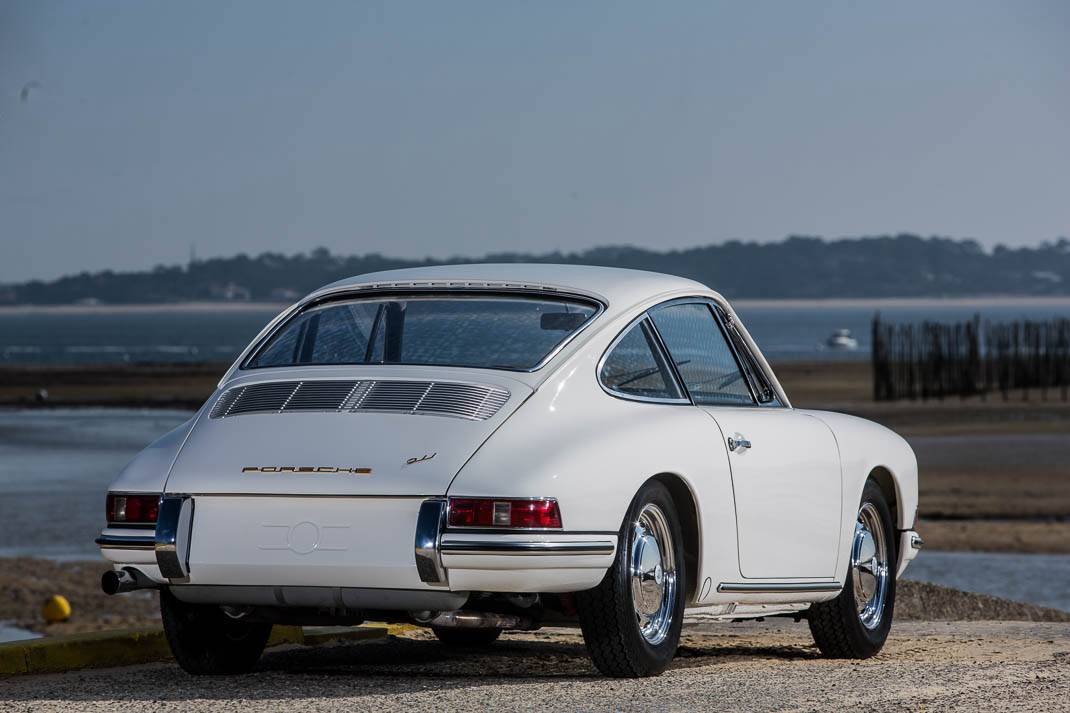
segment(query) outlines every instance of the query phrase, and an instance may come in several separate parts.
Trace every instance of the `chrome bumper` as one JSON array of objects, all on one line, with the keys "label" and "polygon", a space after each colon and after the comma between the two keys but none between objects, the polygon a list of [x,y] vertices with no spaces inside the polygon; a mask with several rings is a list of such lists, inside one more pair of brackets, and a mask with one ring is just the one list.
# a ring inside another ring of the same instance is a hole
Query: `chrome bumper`
[{"label": "chrome bumper", "polygon": [[189,575],[188,554],[193,513],[193,499],[188,496],[163,496],[155,529],[150,535],[147,531],[140,531],[136,534],[123,534],[105,531],[94,541],[103,550],[113,550],[154,553],[155,561],[162,576],[168,579],[181,581]]},{"label": "chrome bumper", "polygon": [[439,550],[446,554],[485,555],[542,555],[546,556],[565,555],[613,555],[615,548],[614,542],[610,540],[586,541],[542,540],[533,541],[515,540],[500,541],[493,540],[461,540],[442,542]]},{"label": "chrome bumper", "polygon": [[900,533],[899,554],[899,563],[896,575],[897,578],[901,576],[909,564],[918,554],[924,545],[924,541],[916,531],[912,530],[905,530]]},{"label": "chrome bumper", "polygon": [[103,533],[94,542],[102,549],[121,550],[154,550],[155,546],[155,539],[154,535],[120,535]]},{"label": "chrome bumper", "polygon": [[415,561],[421,581],[431,584],[445,584],[448,580],[446,565],[478,570],[539,569],[565,567],[584,569],[608,568],[616,549],[616,533],[595,533],[491,531],[451,531],[446,529],[446,500],[434,499],[423,502],[418,517],[415,542]]}]

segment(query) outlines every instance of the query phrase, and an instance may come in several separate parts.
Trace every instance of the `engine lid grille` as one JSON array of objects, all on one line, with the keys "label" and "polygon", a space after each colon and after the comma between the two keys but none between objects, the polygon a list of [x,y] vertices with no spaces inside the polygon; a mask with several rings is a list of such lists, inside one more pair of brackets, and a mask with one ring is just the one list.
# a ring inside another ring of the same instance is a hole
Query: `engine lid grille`
[{"label": "engine lid grille", "polygon": [[485,420],[495,415],[508,400],[510,393],[504,388],[457,382],[383,380],[308,380],[267,382],[228,389],[216,402],[210,412],[210,418],[223,418],[256,413],[315,412],[385,412],[458,417],[473,420]]}]

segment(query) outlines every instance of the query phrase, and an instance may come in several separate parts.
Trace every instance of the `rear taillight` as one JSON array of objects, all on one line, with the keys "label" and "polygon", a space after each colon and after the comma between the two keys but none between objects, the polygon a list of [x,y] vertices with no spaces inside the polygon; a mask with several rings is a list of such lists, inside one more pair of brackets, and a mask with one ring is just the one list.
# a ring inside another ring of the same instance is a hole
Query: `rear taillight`
[{"label": "rear taillight", "polygon": [[108,523],[135,524],[155,524],[158,517],[160,495],[118,494],[108,493],[106,501],[106,518]]},{"label": "rear taillight", "polygon": [[562,528],[559,508],[556,499],[505,499],[483,498],[450,498],[447,522],[449,527],[475,527],[535,529],[558,529]]}]

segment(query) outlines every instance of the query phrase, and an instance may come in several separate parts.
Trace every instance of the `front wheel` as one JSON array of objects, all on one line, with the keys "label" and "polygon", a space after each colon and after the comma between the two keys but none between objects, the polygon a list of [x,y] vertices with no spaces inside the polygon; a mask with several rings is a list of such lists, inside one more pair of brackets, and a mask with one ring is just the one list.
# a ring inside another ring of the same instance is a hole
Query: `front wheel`
[{"label": "front wheel", "polygon": [[896,540],[893,520],[883,493],[875,482],[869,481],[865,486],[856,521],[848,572],[844,588],[834,600],[812,605],[808,614],[810,630],[819,649],[826,657],[862,659],[876,655],[885,643],[892,623],[896,585]]},{"label": "front wheel", "polygon": [[184,603],[178,599],[165,587],[160,593],[160,606],[164,632],[175,659],[187,673],[198,675],[213,675],[246,673],[254,668],[264,649],[272,629],[270,623],[250,622],[230,617],[219,606]]},{"label": "front wheel", "polygon": [[576,593],[576,603],[585,643],[596,667],[605,675],[616,677],[644,677],[658,674],[667,668],[678,648],[683,616],[686,579],[685,574],[681,531],[673,501],[666,487],[657,481],[650,481],[642,487],[633,502],[620,532],[615,562],[597,588]]}]

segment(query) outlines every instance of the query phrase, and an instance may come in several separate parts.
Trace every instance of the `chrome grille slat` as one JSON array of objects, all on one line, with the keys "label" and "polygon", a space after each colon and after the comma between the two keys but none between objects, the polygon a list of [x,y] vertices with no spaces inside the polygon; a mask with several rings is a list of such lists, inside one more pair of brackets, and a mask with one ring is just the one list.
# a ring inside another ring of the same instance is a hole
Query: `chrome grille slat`
[{"label": "chrome grille slat", "polygon": [[323,411],[338,411],[356,387],[359,382],[351,381],[308,381],[302,383],[288,403],[283,406],[282,411],[298,411],[302,410]]},{"label": "chrome grille slat", "polygon": [[278,411],[299,387],[301,382],[287,381],[289,382],[272,382],[260,384],[255,384],[242,388],[242,391],[233,402],[225,414],[231,416],[246,413],[268,411]]},{"label": "chrome grille slat", "polygon": [[210,418],[223,418],[252,413],[328,412],[376,412],[457,417],[473,420],[485,420],[495,415],[508,400],[510,392],[499,387],[453,382],[389,380],[321,380],[267,382],[229,389],[217,400],[210,412]]},{"label": "chrome grille slat", "polygon": [[427,390],[429,382],[385,381],[377,381],[372,387],[360,405],[359,410],[414,411]]}]

